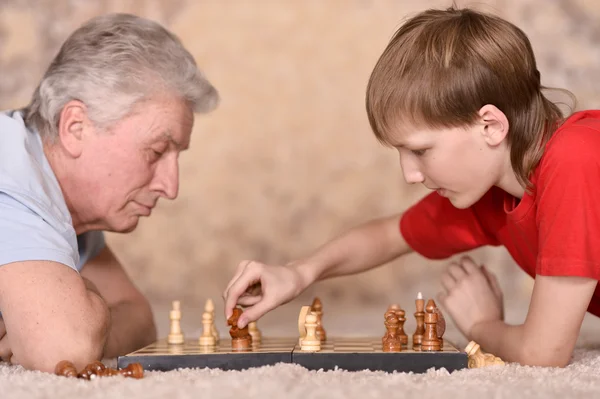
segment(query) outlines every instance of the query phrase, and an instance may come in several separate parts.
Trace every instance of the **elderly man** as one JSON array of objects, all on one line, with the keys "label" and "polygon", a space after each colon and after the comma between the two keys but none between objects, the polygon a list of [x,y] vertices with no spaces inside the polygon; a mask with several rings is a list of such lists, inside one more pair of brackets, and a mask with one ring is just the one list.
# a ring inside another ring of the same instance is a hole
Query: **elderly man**
[{"label": "elderly man", "polygon": [[69,359],[79,367],[102,357],[111,357],[131,351],[155,340],[156,331],[149,303],[136,288],[104,241],[102,231],[129,232],[135,229],[141,216],[148,216],[160,197],[175,199],[178,191],[178,155],[189,146],[195,112],[208,112],[216,106],[219,95],[199,70],[193,58],[176,37],[155,22],[124,14],[111,14],[92,19],[73,33],[62,46],[34,93],[30,104],[25,109],[0,113],[0,313],[0,358],[30,369],[51,371],[59,360]]}]

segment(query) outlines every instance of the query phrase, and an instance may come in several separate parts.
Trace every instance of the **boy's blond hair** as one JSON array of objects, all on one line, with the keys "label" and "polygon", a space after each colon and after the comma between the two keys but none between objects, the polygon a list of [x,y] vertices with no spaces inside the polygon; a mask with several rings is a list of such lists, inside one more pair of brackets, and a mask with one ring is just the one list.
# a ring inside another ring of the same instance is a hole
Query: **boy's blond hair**
[{"label": "boy's blond hair", "polygon": [[386,143],[392,130],[403,123],[432,128],[462,127],[474,123],[481,107],[492,103],[505,114],[509,122],[508,142],[512,167],[519,181],[525,186],[529,185],[530,174],[540,160],[546,143],[563,117],[559,108],[544,96],[531,44],[522,30],[501,18],[472,10],[452,8],[445,10],[427,10],[410,19],[398,29],[378,61],[372,73],[367,87],[366,104],[370,124],[376,136],[382,143]]}]

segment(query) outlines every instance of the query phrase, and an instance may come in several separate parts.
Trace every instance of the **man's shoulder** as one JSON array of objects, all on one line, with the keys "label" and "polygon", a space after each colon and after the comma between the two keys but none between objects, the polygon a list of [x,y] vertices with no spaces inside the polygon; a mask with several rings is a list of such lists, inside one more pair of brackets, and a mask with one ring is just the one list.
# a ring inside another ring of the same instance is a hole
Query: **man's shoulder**
[{"label": "man's shoulder", "polygon": [[41,215],[62,223],[70,223],[70,217],[58,182],[45,156],[41,139],[37,133],[27,128],[20,111],[5,111],[0,113],[0,192],[4,192]]}]

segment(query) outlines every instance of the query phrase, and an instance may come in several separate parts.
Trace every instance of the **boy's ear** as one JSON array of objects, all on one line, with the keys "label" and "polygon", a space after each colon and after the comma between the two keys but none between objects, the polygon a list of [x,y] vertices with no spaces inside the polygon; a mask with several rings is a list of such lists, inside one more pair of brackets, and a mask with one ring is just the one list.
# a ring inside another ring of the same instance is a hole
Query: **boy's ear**
[{"label": "boy's ear", "polygon": [[505,139],[509,131],[509,123],[505,114],[495,106],[490,104],[486,104],[479,111],[480,122],[483,128],[482,133],[486,143],[492,146],[496,146],[502,143]]},{"label": "boy's ear", "polygon": [[80,157],[83,147],[83,140],[85,131],[90,125],[85,104],[77,100],[71,100],[63,108],[61,112],[58,127],[58,135],[63,148],[74,158]]}]

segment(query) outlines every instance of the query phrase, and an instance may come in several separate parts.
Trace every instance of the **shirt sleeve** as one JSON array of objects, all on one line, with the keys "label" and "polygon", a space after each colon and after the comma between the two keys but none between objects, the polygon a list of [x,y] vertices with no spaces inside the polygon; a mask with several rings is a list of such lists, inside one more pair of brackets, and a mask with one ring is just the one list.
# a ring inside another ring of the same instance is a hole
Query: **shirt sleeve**
[{"label": "shirt sleeve", "polygon": [[105,246],[105,242],[104,233],[101,231],[90,231],[77,236],[80,259],[76,269],[81,270],[87,262],[91,260],[99,254]]},{"label": "shirt sleeve", "polygon": [[539,232],[538,243],[538,256],[536,266],[536,273],[542,275],[578,276],[600,279],[600,202],[600,159],[597,152],[600,147],[600,131],[583,127],[575,127],[561,133],[559,137],[553,138],[540,165],[539,179],[536,183],[537,197],[537,220]]},{"label": "shirt sleeve", "polygon": [[66,238],[61,235],[51,224],[22,203],[5,193],[0,192],[0,265],[21,261],[52,261],[64,264],[76,270],[76,259],[74,259],[72,247]]},{"label": "shirt sleeve", "polygon": [[493,192],[489,191],[472,207],[465,209],[459,209],[454,207],[449,200],[434,192],[425,197],[406,211],[402,216],[400,222],[400,229],[403,237],[412,249],[423,256],[432,259],[443,259],[459,253],[485,245],[499,245],[497,238],[488,232],[481,221],[480,214],[493,206]]}]

